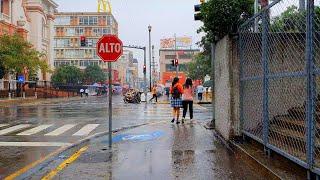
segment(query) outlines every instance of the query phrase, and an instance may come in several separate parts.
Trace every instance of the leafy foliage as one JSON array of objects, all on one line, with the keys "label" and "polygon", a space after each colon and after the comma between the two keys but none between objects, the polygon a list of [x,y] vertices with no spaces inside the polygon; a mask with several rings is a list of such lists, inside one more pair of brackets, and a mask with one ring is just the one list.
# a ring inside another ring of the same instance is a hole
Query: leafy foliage
[{"label": "leafy foliage", "polygon": [[[271,23],[270,30],[273,32],[305,32],[306,30],[306,14],[307,14],[306,10],[299,10],[298,7],[293,5],[293,6],[288,7],[286,11],[284,11],[281,15],[274,18]],[[315,7],[315,19],[320,20],[320,7],[316,6],[318,7]],[[315,22],[315,27],[316,31],[320,31],[320,24],[316,23]]]},{"label": "leafy foliage", "polygon": [[204,24],[197,32],[204,32],[207,34],[202,41],[202,45],[207,41],[214,42],[222,38],[228,34],[237,32],[238,26],[245,20],[240,18],[243,13],[250,17],[253,13],[253,8],[254,0],[208,0],[207,2],[202,4],[201,11],[202,20]]},{"label": "leafy foliage", "polygon": [[97,65],[92,65],[88,66],[85,70],[84,75],[84,81],[88,83],[92,83],[90,84],[97,82],[103,82],[105,81],[107,76],[106,75],[101,68]]},{"label": "leafy foliage", "polygon": [[0,68],[5,73],[7,73],[18,74],[23,72],[25,68],[27,68],[29,72],[36,72],[40,69],[44,72],[48,72],[49,70],[48,66],[45,60],[43,55],[34,49],[33,49],[31,44],[26,41],[21,37],[17,35],[10,36],[8,35],[4,35],[0,37],[0,60],[2,68]]},{"label": "leafy foliage", "polygon": [[188,64],[188,76],[193,79],[203,79],[208,73],[210,76],[211,72],[211,61],[210,56],[206,55],[203,53],[196,55],[193,60],[189,63]]},{"label": "leafy foliage", "polygon": [[0,79],[2,79],[5,75],[5,70],[3,65],[2,64],[1,62],[0,64]]},{"label": "leafy foliage", "polygon": [[52,80],[53,83],[58,84],[77,84],[81,83],[83,76],[83,74],[80,69],[74,66],[69,66],[70,65],[66,66],[62,66],[56,69],[56,70],[52,76],[51,80]]}]

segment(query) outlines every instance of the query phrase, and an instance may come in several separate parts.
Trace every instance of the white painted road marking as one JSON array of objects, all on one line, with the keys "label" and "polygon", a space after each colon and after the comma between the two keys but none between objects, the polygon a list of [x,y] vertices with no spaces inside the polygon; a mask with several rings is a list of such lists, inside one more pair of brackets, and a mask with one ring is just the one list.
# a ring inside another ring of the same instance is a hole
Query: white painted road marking
[{"label": "white painted road marking", "polygon": [[9,124],[0,124],[0,129],[2,127],[9,126]]},{"label": "white painted road marking", "polygon": [[27,130],[16,135],[23,136],[33,135],[42,131],[54,125],[52,124],[48,124],[50,125],[41,125],[37,127],[33,128],[29,130]]},{"label": "white painted road marking", "polygon": [[5,129],[4,129],[0,131],[0,135],[5,135],[11,133],[27,128],[31,126],[30,124],[20,124],[22,125],[18,125]]},{"label": "white painted road marking", "polygon": [[95,129],[100,125],[98,124],[89,124],[87,125],[82,128],[77,132],[74,134],[72,135],[75,136],[86,136],[88,135]]},{"label": "white painted road marking", "polygon": [[53,142],[0,142],[0,146],[5,146],[9,147],[7,146],[16,147],[57,147],[68,146],[72,144],[70,143]]},{"label": "white painted road marking", "polygon": [[65,125],[49,133],[45,134],[45,136],[57,136],[62,134],[76,126],[76,124],[68,124],[66,125]]}]

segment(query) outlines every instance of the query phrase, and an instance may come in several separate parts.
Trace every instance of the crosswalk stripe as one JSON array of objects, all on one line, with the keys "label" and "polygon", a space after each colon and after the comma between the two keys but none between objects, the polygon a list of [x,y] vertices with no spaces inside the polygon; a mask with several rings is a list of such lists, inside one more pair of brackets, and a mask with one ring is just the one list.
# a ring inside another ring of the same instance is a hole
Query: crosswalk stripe
[{"label": "crosswalk stripe", "polygon": [[9,124],[0,124],[0,129],[2,127],[9,126]]},{"label": "crosswalk stripe", "polygon": [[54,142],[0,142],[0,146],[4,146],[19,147],[59,147],[68,146],[72,144],[70,143]]},{"label": "crosswalk stripe", "polygon": [[9,128],[4,129],[0,131],[0,135],[4,135],[14,132],[19,131],[19,130],[27,128],[31,126],[30,124],[19,124],[21,125],[17,125]]},{"label": "crosswalk stripe", "polygon": [[93,130],[97,128],[100,124],[89,124],[85,126],[79,130],[79,131],[72,135],[75,136],[86,136],[90,134]]},{"label": "crosswalk stripe", "polygon": [[29,130],[27,130],[16,135],[25,136],[32,135],[40,132],[54,125],[52,124],[48,124],[50,125],[41,125],[37,127],[33,128]]},{"label": "crosswalk stripe", "polygon": [[45,136],[56,136],[60,135],[76,126],[76,124],[68,124],[66,125],[65,125],[49,133],[45,134]]}]

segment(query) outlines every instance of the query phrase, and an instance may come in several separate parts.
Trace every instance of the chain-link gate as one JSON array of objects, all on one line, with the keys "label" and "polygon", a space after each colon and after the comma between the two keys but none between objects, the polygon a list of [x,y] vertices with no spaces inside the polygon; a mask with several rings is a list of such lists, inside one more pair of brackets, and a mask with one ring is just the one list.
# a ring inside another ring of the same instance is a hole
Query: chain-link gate
[{"label": "chain-link gate", "polygon": [[241,74],[240,79],[241,84],[240,93],[240,109],[241,127],[243,134],[252,138],[263,144],[267,150],[272,150],[286,157],[300,165],[320,175],[320,139],[320,6],[320,0],[307,0],[304,5],[298,0],[275,0],[267,7],[244,23],[240,28],[240,43],[239,47],[240,51]]}]

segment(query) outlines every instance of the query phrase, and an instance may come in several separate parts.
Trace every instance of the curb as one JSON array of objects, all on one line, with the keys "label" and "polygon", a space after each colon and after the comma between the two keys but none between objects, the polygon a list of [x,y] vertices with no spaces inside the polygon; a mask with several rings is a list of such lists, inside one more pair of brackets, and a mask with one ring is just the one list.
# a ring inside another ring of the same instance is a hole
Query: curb
[{"label": "curb", "polygon": [[234,152],[235,153],[239,154],[241,159],[245,160],[249,165],[257,166],[260,168],[256,170],[258,171],[264,175],[264,177],[268,177],[272,179],[282,179],[278,174],[261,162],[249,153],[244,149],[238,145],[232,140],[228,142],[229,146]]},{"label": "curb", "polygon": [[279,175],[272,170],[261,162],[251,155],[244,149],[238,145],[237,145],[235,141],[232,140],[226,141],[217,131],[213,130],[214,134],[215,137],[228,149],[238,158],[239,158],[247,165],[251,168],[252,167],[257,171],[262,174],[264,175],[262,176],[268,179],[282,179]]}]

